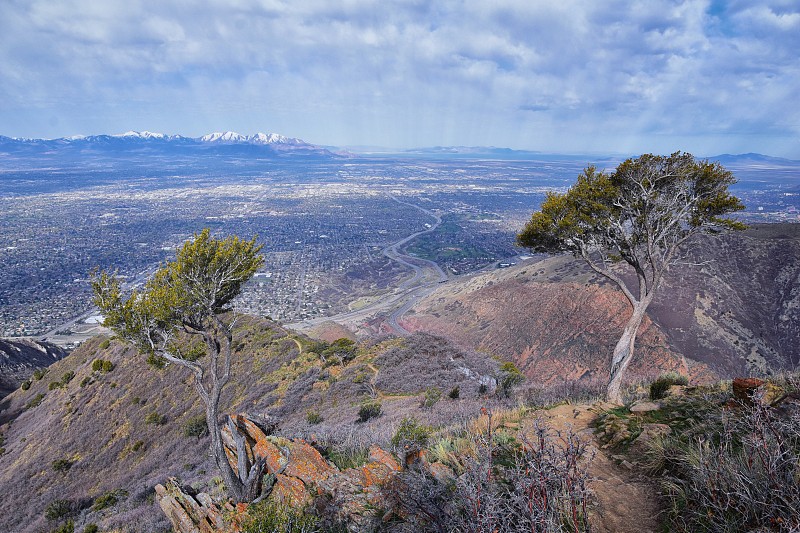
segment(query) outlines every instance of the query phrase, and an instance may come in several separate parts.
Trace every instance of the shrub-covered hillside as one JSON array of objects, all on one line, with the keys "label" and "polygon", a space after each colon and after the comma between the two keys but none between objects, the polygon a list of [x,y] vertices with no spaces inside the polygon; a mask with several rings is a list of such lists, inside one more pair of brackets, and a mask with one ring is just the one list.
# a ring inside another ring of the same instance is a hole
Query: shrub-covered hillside
[{"label": "shrub-covered hillside", "polygon": [[[208,442],[201,419],[202,410],[188,374],[172,365],[158,368],[117,340],[102,337],[91,340],[32,380],[27,390],[17,390],[0,403],[0,493],[0,530],[14,532],[51,531],[70,516],[79,532],[84,524],[96,523],[104,530],[147,532],[168,529],[168,522],[154,502],[153,487],[171,475],[204,490],[219,494],[216,468],[208,457]],[[241,316],[235,334],[234,378],[224,393],[220,412],[244,412],[267,416],[276,427],[275,432],[287,436],[314,436],[335,454],[375,442],[387,443],[404,417],[413,415],[428,424],[441,424],[474,415],[499,383],[507,383],[508,372],[485,355],[459,350],[440,338],[421,334],[404,339],[389,339],[358,344],[346,341],[331,343],[317,342],[295,334],[267,320]]]}]

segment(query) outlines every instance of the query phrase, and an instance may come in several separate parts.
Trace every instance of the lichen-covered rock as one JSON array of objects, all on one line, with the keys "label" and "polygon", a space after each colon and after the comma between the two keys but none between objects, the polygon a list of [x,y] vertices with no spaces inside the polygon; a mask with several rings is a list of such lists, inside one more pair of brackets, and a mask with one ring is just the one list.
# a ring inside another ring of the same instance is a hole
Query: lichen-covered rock
[{"label": "lichen-covered rock", "polygon": [[[349,531],[372,531],[380,522],[388,505],[383,494],[383,488],[402,467],[390,453],[378,447],[371,447],[368,462],[362,466],[341,471],[323,457],[312,445],[301,439],[289,439],[268,434],[253,418],[245,414],[232,415],[233,427],[245,437],[246,451],[251,462],[258,459],[265,459],[265,475],[274,479],[268,498],[290,505],[302,507],[311,503],[315,498],[323,500],[333,515],[347,525]],[[224,522],[220,508],[205,494],[192,496],[178,486],[174,480],[170,480],[166,487],[158,485],[159,503],[178,533],[204,533],[236,531],[236,525],[228,526]],[[229,462],[235,470],[237,465],[236,444],[229,427],[224,426],[223,437]],[[226,511],[236,518],[238,510],[229,505]]]},{"label": "lichen-covered rock", "polygon": [[771,405],[777,401],[784,395],[784,391],[778,386],[773,383],[757,378],[735,378],[732,383],[732,389],[735,398],[745,405],[753,405],[755,398],[763,405]]},{"label": "lichen-covered rock", "polygon": [[237,526],[227,524],[224,518],[222,510],[211,498],[208,494],[202,493],[194,495],[184,488],[173,478],[169,478],[165,485],[156,485],[155,489],[159,506],[171,522],[173,529],[176,533],[231,533],[239,530]]}]

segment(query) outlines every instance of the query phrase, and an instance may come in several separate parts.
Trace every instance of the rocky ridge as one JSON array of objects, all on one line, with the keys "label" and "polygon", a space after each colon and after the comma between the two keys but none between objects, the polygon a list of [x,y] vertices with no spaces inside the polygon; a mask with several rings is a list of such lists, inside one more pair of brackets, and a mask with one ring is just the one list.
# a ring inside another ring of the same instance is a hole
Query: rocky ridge
[{"label": "rocky ridge", "polygon": [[63,349],[50,343],[28,339],[0,339],[0,400],[17,388],[30,378],[37,369],[45,368],[66,356],[67,352]]}]

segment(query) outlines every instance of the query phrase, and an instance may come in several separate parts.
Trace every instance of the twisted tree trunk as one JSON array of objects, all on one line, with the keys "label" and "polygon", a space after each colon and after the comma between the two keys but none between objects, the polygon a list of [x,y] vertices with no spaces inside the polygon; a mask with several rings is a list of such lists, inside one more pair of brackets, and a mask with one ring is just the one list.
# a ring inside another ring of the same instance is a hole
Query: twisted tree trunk
[{"label": "twisted tree trunk", "polygon": [[607,389],[607,400],[618,405],[623,403],[621,391],[622,381],[624,375],[634,355],[634,349],[637,333],[646,313],[647,308],[653,297],[649,295],[644,299],[633,304],[633,312],[626,325],[622,335],[616,345],[612,357],[610,379]]}]

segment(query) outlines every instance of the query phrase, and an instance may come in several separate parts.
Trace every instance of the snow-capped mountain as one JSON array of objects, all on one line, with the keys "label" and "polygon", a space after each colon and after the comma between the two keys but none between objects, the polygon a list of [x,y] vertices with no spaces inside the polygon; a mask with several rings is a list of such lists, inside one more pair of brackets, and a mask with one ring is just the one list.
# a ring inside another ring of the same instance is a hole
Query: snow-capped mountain
[{"label": "snow-capped mountain", "polygon": [[248,136],[243,135],[236,132],[228,131],[226,132],[218,132],[210,133],[199,138],[198,141],[206,143],[225,143],[232,144],[236,143],[249,144],[270,145],[279,144],[299,146],[310,145],[304,141],[296,138],[291,138],[275,133],[266,134],[261,132]]},{"label": "snow-capped mountain", "polygon": [[198,139],[200,142],[209,143],[213,142],[222,143],[242,143],[247,141],[247,137],[238,133],[230,131],[224,132],[214,132],[203,136]]},{"label": "snow-capped mountain", "polygon": [[125,138],[152,139],[158,139],[163,140],[167,139],[171,137],[162,133],[157,133],[153,132],[145,131],[140,132],[131,130],[121,134],[112,135],[112,137]]},{"label": "snow-capped mountain", "polygon": [[138,155],[208,155],[221,154],[263,158],[306,157],[333,157],[348,156],[344,153],[332,152],[325,148],[308,143],[301,139],[288,137],[275,133],[266,134],[261,132],[248,136],[230,131],[210,133],[201,137],[193,138],[148,131],[139,131],[131,130],[121,134],[80,135],[51,139],[20,139],[0,136],[0,153],[33,155],[38,154],[56,157],[63,155],[117,155],[123,153],[134,153]]}]

